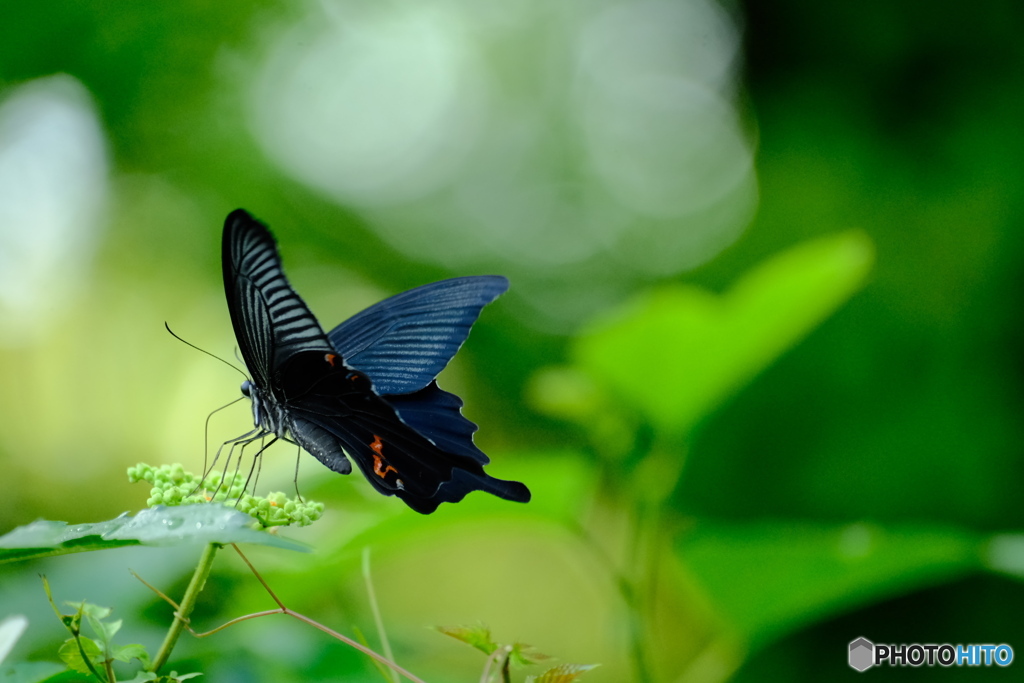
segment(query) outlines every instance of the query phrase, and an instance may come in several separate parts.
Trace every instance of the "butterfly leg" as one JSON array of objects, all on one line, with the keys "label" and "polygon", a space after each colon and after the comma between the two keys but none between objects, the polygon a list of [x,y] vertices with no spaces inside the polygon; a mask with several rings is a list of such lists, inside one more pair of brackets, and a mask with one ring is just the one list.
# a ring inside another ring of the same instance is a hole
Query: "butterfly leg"
[{"label": "butterfly leg", "polygon": [[[257,468],[257,460],[259,463],[259,468],[261,471],[262,458],[262,454],[279,439],[276,435],[275,437],[265,444],[262,443],[260,448],[253,457],[253,463],[242,491],[248,491],[250,481],[253,479],[254,471],[256,474],[256,478],[258,481],[259,471]],[[243,458],[243,454],[239,453],[239,464]],[[241,499],[241,492],[235,506],[237,507],[238,503]],[[255,482],[253,482],[253,490],[255,493]],[[260,437],[265,437],[266,433]],[[245,444],[251,443],[251,441]]]},{"label": "butterfly leg", "polygon": [[[221,485],[223,485],[223,477],[233,455],[234,448],[240,445],[244,447],[244,445],[262,437],[266,433],[261,428],[257,428],[240,436],[226,441],[218,448],[212,463],[206,468],[204,462],[204,470],[202,478],[190,495],[194,495],[204,487],[207,479],[217,464],[225,447],[229,447],[226,464],[222,476]],[[214,495],[220,490],[219,485],[217,491],[214,491]]]},{"label": "butterfly leg", "polygon": [[290,439],[285,440],[297,446],[297,452],[295,473],[293,481],[294,486],[297,498],[298,498],[299,502],[305,503],[298,488],[298,482],[297,484],[300,463],[301,461],[302,449],[300,445]]},{"label": "butterfly leg", "polygon": [[[254,457],[255,477],[252,484],[252,490],[254,494],[257,489],[258,485],[258,481],[262,470],[262,464],[263,460],[261,456],[258,460]],[[245,486],[248,488],[248,478]],[[252,471],[250,471],[250,477],[252,477]]]},{"label": "butterfly leg", "polygon": [[[242,444],[239,449],[238,456],[232,478],[233,482],[237,480],[241,465],[244,459],[244,453],[245,447],[253,442],[253,440],[249,440]],[[252,475],[252,469],[251,469],[246,481],[246,485],[239,493],[238,501],[240,500],[242,494],[247,490],[248,482]],[[265,433],[258,435],[261,447],[262,447],[265,436]],[[225,472],[228,466],[229,465],[225,464]],[[253,468],[255,465],[255,457],[253,463]],[[228,463],[230,463],[230,452]]]},{"label": "butterfly leg", "polygon": [[203,471],[204,479],[210,470],[208,466],[209,434],[209,425],[213,415],[220,411],[225,409],[244,399],[244,395],[210,412],[206,418],[204,426],[204,462]]}]

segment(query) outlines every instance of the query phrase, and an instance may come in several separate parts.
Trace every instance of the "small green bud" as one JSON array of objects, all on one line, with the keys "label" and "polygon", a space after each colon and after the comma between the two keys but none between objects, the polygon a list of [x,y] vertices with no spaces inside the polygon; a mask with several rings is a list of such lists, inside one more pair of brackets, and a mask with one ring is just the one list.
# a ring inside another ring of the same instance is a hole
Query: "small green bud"
[{"label": "small green bud", "polygon": [[179,464],[163,465],[154,468],[143,462],[128,468],[129,481],[133,483],[143,481],[153,484],[147,502],[148,506],[163,505],[168,506],[214,502],[233,505],[239,510],[252,516],[263,526],[308,525],[322,516],[325,504],[312,501],[302,501],[288,498],[283,492],[273,492],[262,498],[251,496],[245,490],[247,476],[239,472],[224,473],[212,472],[202,481]]}]

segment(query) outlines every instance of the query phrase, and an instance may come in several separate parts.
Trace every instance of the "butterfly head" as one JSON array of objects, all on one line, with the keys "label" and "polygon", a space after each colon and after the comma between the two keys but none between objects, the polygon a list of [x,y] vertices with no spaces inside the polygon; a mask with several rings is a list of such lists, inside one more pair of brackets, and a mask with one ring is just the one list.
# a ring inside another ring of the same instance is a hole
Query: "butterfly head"
[{"label": "butterfly head", "polygon": [[281,405],[252,382],[246,379],[241,386],[241,393],[252,402],[254,425],[283,438],[286,431],[285,415]]}]

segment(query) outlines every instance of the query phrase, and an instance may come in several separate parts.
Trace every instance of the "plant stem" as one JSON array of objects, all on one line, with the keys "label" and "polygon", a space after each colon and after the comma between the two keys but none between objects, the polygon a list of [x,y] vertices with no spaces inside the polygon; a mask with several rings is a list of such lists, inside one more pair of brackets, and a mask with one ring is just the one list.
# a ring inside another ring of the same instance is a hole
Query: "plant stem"
[{"label": "plant stem", "polygon": [[414,683],[424,683],[424,681],[410,672],[367,647],[307,617],[288,608],[283,608],[283,613],[299,620],[362,652],[396,671],[401,675]]},{"label": "plant stem", "polygon": [[257,614],[240,617],[225,625],[253,617],[276,613],[282,613],[297,619],[364,653],[368,656],[390,668],[414,683],[426,683],[394,662],[356,641],[333,630],[306,616],[287,608],[236,544],[232,544],[233,547],[260,583],[279,607],[279,609]]},{"label": "plant stem", "polygon": [[116,683],[116,678],[112,667],[113,659],[107,659],[104,661],[104,665],[107,676],[106,680],[110,683]]},{"label": "plant stem", "polygon": [[592,550],[614,580],[626,609],[626,636],[636,679],[640,682],[649,683],[653,680],[646,644],[650,590],[649,582],[652,560],[648,551],[648,546],[656,536],[658,517],[643,501],[632,502],[632,506],[612,491],[612,478],[602,479],[599,491],[596,496],[596,506],[608,505],[615,513],[615,517],[627,519],[625,537],[628,547],[621,551],[624,555],[621,567],[604,548],[596,535],[582,523],[574,524],[574,530]]},{"label": "plant stem", "polygon": [[500,657],[504,657],[504,661],[502,667],[504,673],[504,677],[507,681],[507,675],[508,659],[513,647],[509,644],[496,649],[488,656],[480,679],[480,683],[489,683],[491,676],[491,670],[493,665]]},{"label": "plant stem", "polygon": [[[394,661],[393,651],[386,633],[371,577],[370,562],[370,549],[367,545],[363,550],[362,559],[362,572],[366,587],[368,598],[375,624],[382,647],[384,656],[389,660]],[[390,677],[393,683],[399,683],[398,672],[391,668]]]},{"label": "plant stem", "polygon": [[204,549],[192,578],[181,601],[180,608],[174,612],[174,620],[161,646],[148,670],[155,673],[166,663],[190,615],[210,573],[215,555],[221,546],[211,542]]},{"label": "plant stem", "polygon": [[510,666],[510,650],[505,656],[504,662],[501,670],[503,683],[511,683]]}]

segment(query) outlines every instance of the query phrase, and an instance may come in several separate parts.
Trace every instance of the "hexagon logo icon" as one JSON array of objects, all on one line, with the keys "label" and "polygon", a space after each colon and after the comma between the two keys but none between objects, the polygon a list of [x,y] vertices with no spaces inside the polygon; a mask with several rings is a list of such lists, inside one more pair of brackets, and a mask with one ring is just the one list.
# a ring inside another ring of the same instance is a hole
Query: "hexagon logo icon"
[{"label": "hexagon logo icon", "polygon": [[874,644],[865,638],[860,637],[849,643],[849,657],[848,662],[850,667],[861,673],[874,665]]}]

